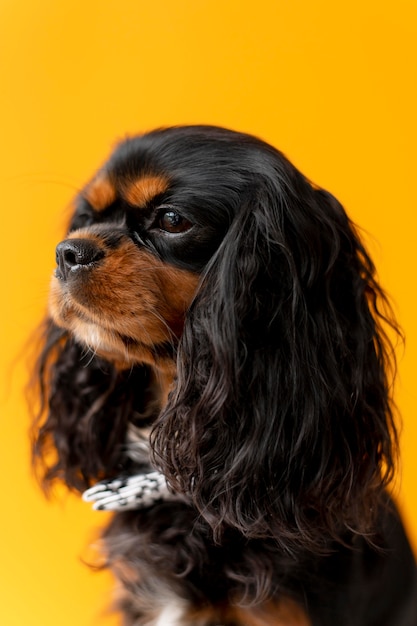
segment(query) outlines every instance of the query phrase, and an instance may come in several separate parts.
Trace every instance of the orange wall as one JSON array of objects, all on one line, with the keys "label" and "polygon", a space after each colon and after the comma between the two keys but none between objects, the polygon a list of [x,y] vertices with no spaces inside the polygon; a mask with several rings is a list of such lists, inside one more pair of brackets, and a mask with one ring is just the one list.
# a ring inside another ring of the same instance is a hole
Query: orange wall
[{"label": "orange wall", "polygon": [[406,352],[400,359],[400,383],[396,397],[404,418],[401,501],[413,540],[417,546],[417,461],[416,382],[417,361],[416,250],[416,74],[417,8],[413,0],[336,2],[332,0],[131,0],[3,0],[0,4],[0,109],[1,260],[3,304],[1,308],[0,475],[1,487],[0,623],[9,626],[88,626],[115,623],[100,614],[109,594],[109,577],[91,573],[80,561],[93,529],[103,519],[72,496],[48,505],[35,488],[28,463],[27,414],[21,390],[26,374],[23,363],[14,361],[28,334],[44,311],[50,273],[54,264],[54,245],[59,239],[66,219],[64,210],[73,194],[102,160],[117,137],[161,125],[198,122],[220,124],[257,134],[281,148],[309,177],[339,196],[353,218],[375,237],[372,247],[383,283],[394,298],[407,338]]}]

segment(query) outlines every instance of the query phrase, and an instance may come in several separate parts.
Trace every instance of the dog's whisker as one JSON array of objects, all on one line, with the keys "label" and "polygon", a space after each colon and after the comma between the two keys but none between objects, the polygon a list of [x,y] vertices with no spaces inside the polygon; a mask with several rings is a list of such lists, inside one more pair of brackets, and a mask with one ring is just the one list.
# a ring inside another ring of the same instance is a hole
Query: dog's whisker
[{"label": "dog's whisker", "polygon": [[86,351],[82,354],[81,359],[83,360],[89,357],[89,360],[85,363],[82,365],[86,368],[88,368],[96,357],[97,356],[97,352],[95,348],[91,346],[86,346]]}]

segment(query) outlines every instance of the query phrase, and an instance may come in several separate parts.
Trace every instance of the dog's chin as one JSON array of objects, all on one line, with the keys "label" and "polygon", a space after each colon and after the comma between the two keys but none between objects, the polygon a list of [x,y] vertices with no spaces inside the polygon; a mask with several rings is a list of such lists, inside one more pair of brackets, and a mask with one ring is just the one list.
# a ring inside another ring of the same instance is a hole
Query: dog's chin
[{"label": "dog's chin", "polygon": [[66,307],[64,312],[51,308],[51,316],[56,325],[68,331],[75,339],[79,343],[85,347],[87,353],[99,356],[113,364],[119,370],[129,369],[137,365],[147,365],[168,374],[175,374],[175,345],[171,342],[164,342],[147,345],[128,336],[124,336],[110,326],[105,327],[94,322],[83,319],[70,307]]}]

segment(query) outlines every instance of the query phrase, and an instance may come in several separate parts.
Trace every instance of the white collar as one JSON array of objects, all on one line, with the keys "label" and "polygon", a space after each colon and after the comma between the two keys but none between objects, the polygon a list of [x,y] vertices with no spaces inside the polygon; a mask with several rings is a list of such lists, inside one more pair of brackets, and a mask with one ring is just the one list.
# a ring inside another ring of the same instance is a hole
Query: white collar
[{"label": "white collar", "polygon": [[93,503],[93,509],[103,511],[122,511],[143,509],[152,506],[155,502],[177,500],[181,497],[170,490],[163,474],[155,470],[133,475],[123,475],[116,478],[102,481],[85,491],[82,496],[84,501]]}]

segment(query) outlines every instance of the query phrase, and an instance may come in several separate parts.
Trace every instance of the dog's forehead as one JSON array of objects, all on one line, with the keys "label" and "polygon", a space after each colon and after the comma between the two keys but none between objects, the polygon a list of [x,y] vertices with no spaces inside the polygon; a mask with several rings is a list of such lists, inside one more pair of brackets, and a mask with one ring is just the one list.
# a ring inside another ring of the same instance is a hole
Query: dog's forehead
[{"label": "dog's forehead", "polygon": [[165,196],[165,201],[193,206],[228,207],[228,203],[235,205],[250,186],[256,187],[261,177],[274,177],[279,154],[262,142],[234,132],[220,129],[185,127],[176,127],[151,132],[141,136],[130,137],[118,144],[102,168],[84,190],[82,195],[96,212],[101,212],[121,200],[128,206],[142,209],[152,205],[153,201]]},{"label": "dog's forehead", "polygon": [[117,146],[107,161],[83,190],[82,195],[96,212],[103,211],[119,199],[123,200],[132,206],[140,208],[145,206],[155,198],[168,190],[170,183],[170,177],[165,163],[163,166],[155,156],[153,147],[142,137],[135,137],[124,141]]},{"label": "dog's forehead", "polygon": [[152,203],[153,200],[174,189],[179,198],[183,194],[206,195],[222,188],[235,187],[237,182],[234,169],[226,167],[227,156],[221,164],[218,158],[214,159],[205,151],[192,155],[186,151],[184,146],[178,146],[178,150],[172,150],[172,145],[166,150],[154,150],[152,146],[131,141],[121,145],[85,187],[81,195],[95,211],[102,212],[120,199],[136,208],[142,208]]},{"label": "dog's forehead", "polygon": [[169,186],[169,180],[167,176],[160,174],[150,174],[138,172],[136,176],[131,175],[127,178],[116,179],[111,171],[101,170],[86,187],[82,194],[95,211],[99,212],[104,210],[114,203],[118,198],[125,200],[130,206],[141,208],[168,190]]}]

